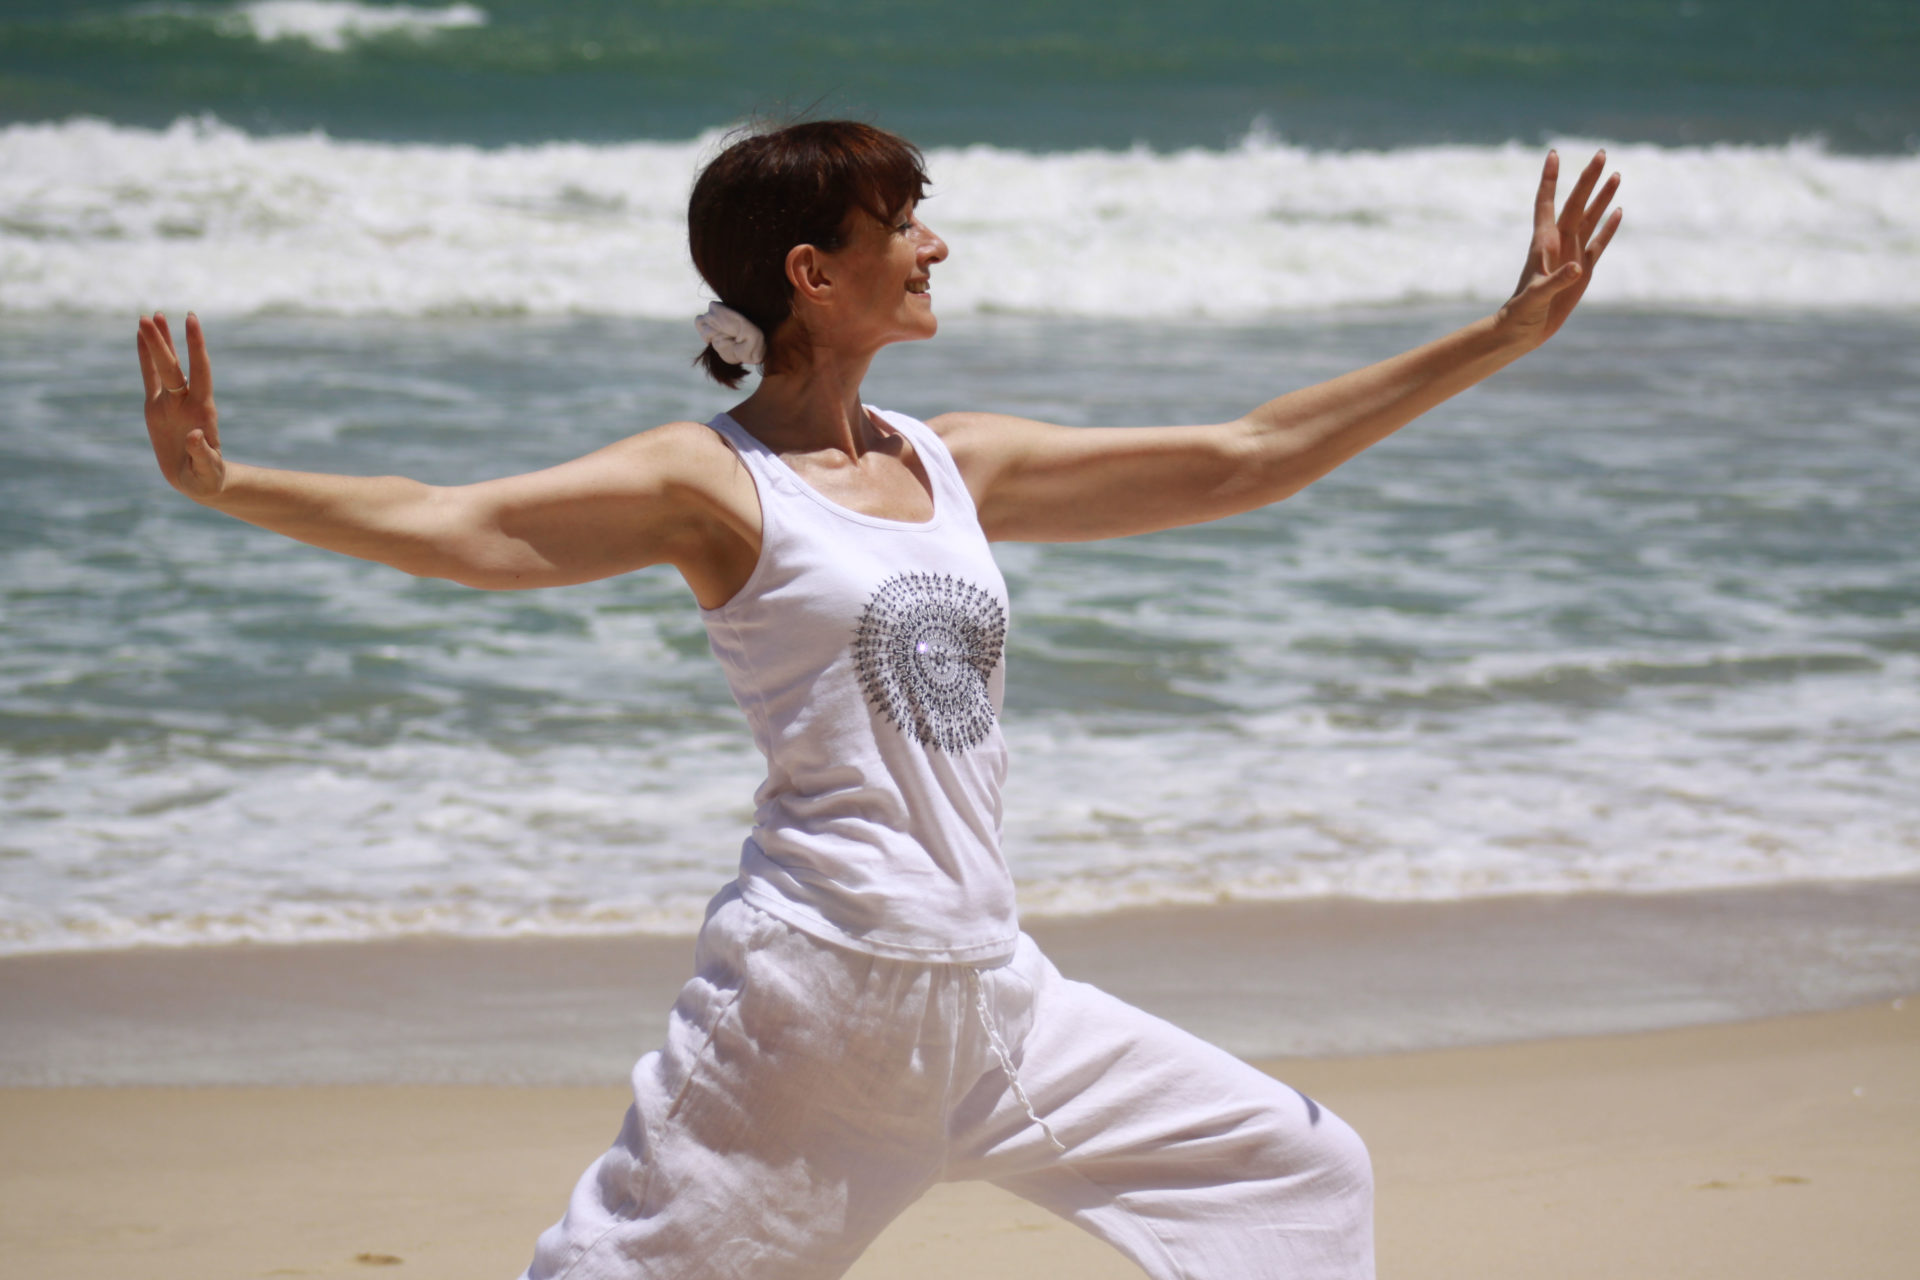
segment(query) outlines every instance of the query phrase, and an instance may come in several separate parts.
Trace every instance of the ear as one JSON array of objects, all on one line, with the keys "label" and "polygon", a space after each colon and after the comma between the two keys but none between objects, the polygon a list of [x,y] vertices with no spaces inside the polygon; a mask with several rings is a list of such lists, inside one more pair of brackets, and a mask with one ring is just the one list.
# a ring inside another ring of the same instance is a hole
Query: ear
[{"label": "ear", "polygon": [[832,284],[827,272],[826,256],[811,244],[799,244],[789,250],[785,263],[785,272],[794,292],[794,301],[798,303],[803,300],[814,303],[821,303],[830,300]]}]

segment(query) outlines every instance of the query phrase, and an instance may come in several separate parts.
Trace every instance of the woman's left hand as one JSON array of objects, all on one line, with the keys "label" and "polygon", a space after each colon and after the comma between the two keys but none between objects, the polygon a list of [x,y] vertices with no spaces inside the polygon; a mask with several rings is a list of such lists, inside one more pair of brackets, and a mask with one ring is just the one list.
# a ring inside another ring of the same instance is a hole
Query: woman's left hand
[{"label": "woman's left hand", "polygon": [[1620,178],[1617,172],[1594,192],[1605,165],[1604,149],[1587,164],[1556,219],[1554,205],[1559,162],[1556,150],[1548,153],[1536,197],[1533,241],[1516,290],[1498,312],[1499,325],[1530,346],[1538,346],[1556,333],[1578,303],[1591,280],[1592,271],[1618,227],[1624,211],[1616,210],[1595,235],[1595,231],[1618,189]]}]

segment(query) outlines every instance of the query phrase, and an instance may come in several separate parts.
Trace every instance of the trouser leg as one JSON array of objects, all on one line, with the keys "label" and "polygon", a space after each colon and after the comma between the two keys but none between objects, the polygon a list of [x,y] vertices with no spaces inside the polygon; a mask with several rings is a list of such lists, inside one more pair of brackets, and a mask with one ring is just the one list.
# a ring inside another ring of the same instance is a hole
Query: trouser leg
[{"label": "trouser leg", "polygon": [[1122,1250],[1157,1280],[1362,1280],[1373,1275],[1371,1169],[1365,1147],[1353,1130],[1326,1108],[1225,1052],[1086,984],[1067,981],[1025,937],[1012,965],[985,973],[988,1002],[1008,1032],[1009,1049],[1027,1098],[1045,1129],[1034,1123],[999,1071],[990,1071],[956,1109],[951,1124],[953,1153],[945,1177],[988,1179],[1077,1223]]},{"label": "trouser leg", "polygon": [[696,977],[685,986],[673,1012],[666,1047],[642,1059],[634,1071],[634,1104],[615,1143],[579,1180],[564,1219],[541,1237],[527,1280],[830,1280],[844,1272],[879,1232],[936,1178],[944,1140],[945,1101],[951,1085],[951,1032],[957,977],[939,967],[891,962],[828,948],[738,900],[720,904],[702,934]]}]

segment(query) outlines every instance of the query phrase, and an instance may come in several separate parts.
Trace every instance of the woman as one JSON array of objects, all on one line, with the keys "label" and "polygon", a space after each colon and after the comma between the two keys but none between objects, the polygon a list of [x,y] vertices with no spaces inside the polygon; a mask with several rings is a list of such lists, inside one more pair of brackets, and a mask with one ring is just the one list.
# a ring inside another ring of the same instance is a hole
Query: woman
[{"label": "woman", "polygon": [[740,139],[703,171],[689,204],[690,249],[719,302],[699,322],[706,370],[729,387],[762,366],[753,394],[709,423],[672,422],[549,470],[461,487],[267,470],[223,458],[203,330],[188,316],[189,381],[162,316],[141,319],[138,341],[151,442],[167,479],[194,500],[301,541],[489,590],[566,585],[666,562],[680,571],[701,606],[712,644],[770,766],[737,880],[714,898],[664,1046],[634,1068],[634,1104],[613,1147],[582,1176],[562,1221],[541,1236],[528,1277],[838,1276],[896,1214],[937,1180],[985,1178],[1045,1205],[1114,1244],[1154,1277],[1370,1276],[1371,1171],[1360,1139],[1330,1112],[1225,1053],[1057,972],[1018,929],[1012,882],[999,850],[1005,589],[987,544],[1114,537],[1204,521],[1277,501],[1548,339],[1576,305],[1620,219],[1596,154],[1555,218],[1556,157],[1549,153],[1537,193],[1534,240],[1517,290],[1497,314],[1413,351],[1210,426],[1077,430],[978,412],[917,420],[864,406],[859,387],[880,347],[935,334],[930,278],[948,248],[917,216],[926,181],[917,149],[873,127],[829,120]]}]

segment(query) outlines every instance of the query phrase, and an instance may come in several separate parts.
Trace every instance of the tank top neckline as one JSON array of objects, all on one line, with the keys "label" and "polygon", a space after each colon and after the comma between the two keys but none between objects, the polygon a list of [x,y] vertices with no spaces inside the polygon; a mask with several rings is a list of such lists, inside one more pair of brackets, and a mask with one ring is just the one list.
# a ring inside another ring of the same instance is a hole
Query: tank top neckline
[{"label": "tank top neckline", "polygon": [[[884,432],[904,437],[919,456],[928,481],[928,495],[933,505],[933,515],[925,522],[902,521],[860,512],[829,499],[810,484],[782,457],[723,410],[715,419],[722,421],[749,444],[751,448],[776,466],[804,495],[826,511],[852,522],[878,528],[907,532],[929,532],[939,529],[944,523],[949,502],[942,497],[936,470],[938,463],[914,436],[887,419],[885,412],[863,403],[863,408]],[[763,527],[765,519],[763,495]]]}]

